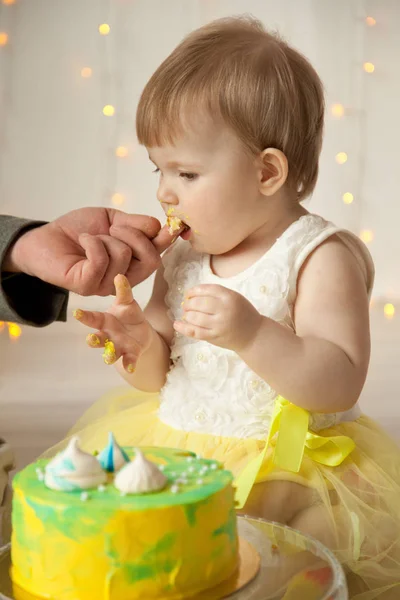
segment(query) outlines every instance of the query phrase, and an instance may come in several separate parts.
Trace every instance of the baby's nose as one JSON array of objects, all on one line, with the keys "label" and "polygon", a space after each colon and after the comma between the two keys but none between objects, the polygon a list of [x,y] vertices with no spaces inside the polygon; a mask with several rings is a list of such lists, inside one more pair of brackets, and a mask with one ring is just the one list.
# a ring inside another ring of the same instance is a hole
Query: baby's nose
[{"label": "baby's nose", "polygon": [[174,205],[178,203],[178,199],[176,194],[174,193],[172,189],[168,187],[165,184],[161,183],[160,184],[157,191],[157,197],[160,203],[167,204],[174,204]]}]

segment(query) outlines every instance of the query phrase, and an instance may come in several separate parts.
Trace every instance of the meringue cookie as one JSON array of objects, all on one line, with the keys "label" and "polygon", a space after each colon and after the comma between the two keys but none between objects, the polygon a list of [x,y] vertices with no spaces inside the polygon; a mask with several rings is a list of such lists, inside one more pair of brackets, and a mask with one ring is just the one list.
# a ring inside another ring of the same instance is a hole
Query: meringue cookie
[{"label": "meringue cookie", "polygon": [[73,437],[70,441],[66,449],[60,453],[51,461],[46,465],[45,472],[44,483],[49,488],[58,491],[70,491],[94,488],[106,482],[107,476],[94,456],[81,450],[78,445],[79,437]]},{"label": "meringue cookie", "polygon": [[122,449],[116,441],[114,436],[112,432],[109,432],[109,440],[107,446],[102,450],[100,454],[96,457],[103,469],[109,472],[113,472],[117,471],[124,465],[129,462],[129,458],[125,451]]},{"label": "meringue cookie", "polygon": [[159,491],[165,487],[168,481],[167,477],[163,473],[156,464],[146,459],[140,450],[135,449],[135,459],[122,468],[116,476],[114,483],[116,488],[122,492],[128,494],[141,494]]}]

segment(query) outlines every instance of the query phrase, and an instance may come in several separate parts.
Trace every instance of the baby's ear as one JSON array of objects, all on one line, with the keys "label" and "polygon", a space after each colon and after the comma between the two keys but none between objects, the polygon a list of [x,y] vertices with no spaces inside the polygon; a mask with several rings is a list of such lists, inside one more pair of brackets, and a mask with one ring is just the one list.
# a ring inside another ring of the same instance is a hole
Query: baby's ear
[{"label": "baby's ear", "polygon": [[261,193],[266,196],[272,196],[285,184],[288,174],[288,162],[285,154],[281,151],[274,148],[267,148],[259,156],[259,188]]}]

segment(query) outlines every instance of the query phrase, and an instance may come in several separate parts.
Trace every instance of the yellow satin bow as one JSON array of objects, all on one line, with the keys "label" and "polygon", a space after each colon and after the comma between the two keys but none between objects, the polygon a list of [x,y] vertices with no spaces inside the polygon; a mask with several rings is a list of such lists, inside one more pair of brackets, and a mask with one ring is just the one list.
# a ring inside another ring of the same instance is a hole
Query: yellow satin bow
[{"label": "yellow satin bow", "polygon": [[258,474],[270,445],[271,439],[277,434],[271,465],[271,471],[274,466],[295,473],[299,472],[303,458],[305,453],[316,462],[328,466],[339,466],[355,448],[355,443],[348,436],[339,436],[323,437],[308,430],[310,413],[306,410],[301,408],[278,396],[275,403],[269,434],[263,451],[247,465],[235,480],[236,492],[236,506],[241,509],[246,501]]}]

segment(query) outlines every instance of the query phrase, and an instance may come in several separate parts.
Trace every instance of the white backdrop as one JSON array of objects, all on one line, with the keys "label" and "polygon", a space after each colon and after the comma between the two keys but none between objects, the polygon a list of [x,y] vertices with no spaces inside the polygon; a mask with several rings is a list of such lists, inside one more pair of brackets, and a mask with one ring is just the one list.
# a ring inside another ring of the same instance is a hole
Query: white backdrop
[{"label": "white backdrop", "polygon": [[[156,181],[145,151],[135,143],[134,116],[139,95],[146,81],[161,61],[189,31],[215,18],[248,12],[261,19],[269,28],[276,29],[310,59],[319,72],[325,85],[327,102],[326,133],[321,162],[320,180],[308,208],[359,234],[373,236],[369,246],[375,260],[377,273],[374,297],[394,301],[400,298],[398,258],[400,254],[400,208],[397,179],[400,168],[400,67],[400,0],[173,0],[0,0],[0,211],[32,218],[51,219],[74,208],[89,205],[111,206],[113,194],[118,193],[124,196],[123,210],[162,216],[155,197]],[[150,291],[148,282],[136,291],[140,301],[144,301]],[[332,115],[333,104],[343,104],[344,114],[340,119]],[[335,159],[338,152],[347,152],[348,161],[340,166]],[[114,152],[118,146],[127,147],[128,156],[119,159]],[[114,117],[103,116],[103,107],[109,104],[115,107]],[[372,62],[376,70],[370,75],[363,70],[363,62]],[[103,22],[110,25],[109,35],[100,35],[98,28]],[[342,195],[351,192],[355,200],[345,205]],[[92,69],[91,77],[82,77],[81,70],[86,67]],[[105,301],[94,299],[83,303],[102,305]],[[368,26],[366,16],[374,17],[376,25]]]}]

